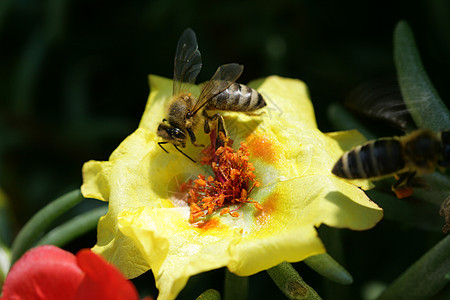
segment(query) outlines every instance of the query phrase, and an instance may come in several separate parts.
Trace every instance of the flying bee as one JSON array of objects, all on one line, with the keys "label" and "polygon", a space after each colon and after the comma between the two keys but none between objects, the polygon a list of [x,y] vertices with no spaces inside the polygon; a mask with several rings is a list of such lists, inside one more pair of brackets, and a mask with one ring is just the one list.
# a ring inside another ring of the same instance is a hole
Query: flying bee
[{"label": "flying bee", "polygon": [[[400,137],[381,138],[377,140],[370,141],[347,152],[337,161],[332,170],[332,174],[349,179],[380,179],[386,177],[394,176],[397,180],[392,186],[392,190],[396,193],[398,198],[402,198],[412,195],[412,187],[429,188],[424,179],[415,176],[432,173],[437,168],[448,168],[450,164],[450,131],[445,127],[443,131],[437,132],[425,129],[416,129],[409,111],[404,102],[397,80],[389,79],[375,80],[362,84],[351,92],[345,102],[346,106],[366,119],[371,118],[388,124],[393,127],[410,133]],[[427,101],[419,99],[415,101]]]},{"label": "flying bee", "polygon": [[194,31],[189,28],[183,32],[178,42],[174,63],[173,95],[168,106],[167,117],[158,125],[157,134],[165,140],[157,143],[166,152],[162,145],[168,143],[172,143],[176,149],[192,161],[196,162],[178,148],[185,148],[188,135],[193,145],[200,146],[196,141],[195,131],[203,124],[205,134],[210,132],[209,122],[216,120],[222,131],[226,133],[223,117],[219,113],[209,117],[206,110],[219,110],[245,112],[249,113],[266,106],[266,102],[257,91],[246,86],[235,82],[243,72],[243,66],[235,63],[226,64],[219,67],[209,82],[204,85],[198,98],[194,98],[188,91],[190,86],[194,84],[197,76],[202,66],[201,56]]},{"label": "flying bee", "polygon": [[398,180],[392,187],[394,191],[403,185],[407,187],[413,186],[416,184],[422,187],[427,185],[419,181],[414,181],[416,175],[422,175],[432,173],[438,167],[446,168],[450,166],[450,131],[442,131],[438,133],[428,130],[416,130],[410,134],[402,137],[383,138],[368,142],[344,153],[342,157],[337,161],[332,170],[332,173],[340,177],[350,179],[379,179],[390,176],[398,175]]}]

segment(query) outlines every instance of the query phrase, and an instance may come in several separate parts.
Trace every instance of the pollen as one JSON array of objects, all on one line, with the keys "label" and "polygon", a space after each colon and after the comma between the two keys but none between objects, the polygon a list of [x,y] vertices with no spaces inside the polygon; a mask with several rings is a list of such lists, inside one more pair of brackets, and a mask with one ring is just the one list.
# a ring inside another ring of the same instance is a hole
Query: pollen
[{"label": "pollen", "polygon": [[[246,144],[242,141],[237,152],[231,147],[233,142],[220,131],[219,136],[216,140],[216,134],[213,132],[210,136],[211,144],[202,151],[201,163],[204,165],[209,165],[212,169],[214,176],[206,176],[201,174],[194,180],[191,179],[180,187],[188,196],[187,201],[190,207],[190,216],[189,221],[193,223],[219,210],[221,215],[229,214],[233,217],[237,217],[241,214],[237,211],[245,204],[252,204],[257,209],[263,208],[259,203],[249,196],[255,188],[261,186],[254,173],[255,169],[253,165],[249,160],[249,152]],[[231,209],[229,206],[237,203],[237,208]],[[224,145],[217,147],[216,150],[216,145]]]},{"label": "pollen", "polygon": [[409,197],[413,195],[413,188],[408,186],[402,186],[395,189],[394,188],[394,193],[395,193],[398,199],[403,199]]}]

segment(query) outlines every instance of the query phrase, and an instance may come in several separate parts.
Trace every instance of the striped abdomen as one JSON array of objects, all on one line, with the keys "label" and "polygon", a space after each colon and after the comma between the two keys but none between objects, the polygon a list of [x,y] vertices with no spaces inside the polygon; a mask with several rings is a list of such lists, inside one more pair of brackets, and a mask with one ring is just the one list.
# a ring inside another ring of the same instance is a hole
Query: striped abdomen
[{"label": "striped abdomen", "polygon": [[250,112],[255,111],[267,105],[262,96],[257,91],[242,84],[234,83],[230,87],[225,90],[211,99],[208,103],[206,110],[218,110],[233,111]]},{"label": "striped abdomen", "polygon": [[399,171],[405,167],[405,163],[402,154],[402,144],[396,139],[383,139],[367,143],[345,153],[338,161],[333,168],[332,173],[340,177],[351,179],[355,179],[379,177],[390,175]]}]

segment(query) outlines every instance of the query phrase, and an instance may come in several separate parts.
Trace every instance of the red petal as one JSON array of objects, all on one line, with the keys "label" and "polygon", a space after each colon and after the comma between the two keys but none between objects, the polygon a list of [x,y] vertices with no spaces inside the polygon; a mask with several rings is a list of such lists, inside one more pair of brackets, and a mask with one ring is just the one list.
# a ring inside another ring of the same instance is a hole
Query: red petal
[{"label": "red petal", "polygon": [[75,256],[71,253],[50,245],[43,245],[30,250],[20,259],[14,264],[5,281],[3,289],[3,300],[7,300],[11,299],[18,300],[24,299],[49,300],[58,300],[62,299],[67,300],[71,300],[82,279],[83,274],[76,263]]},{"label": "red petal", "polygon": [[77,293],[75,299],[85,300],[86,299],[94,299],[98,300],[105,299],[111,300],[118,299],[134,299],[138,300],[139,298],[137,291],[133,284],[124,277],[114,266],[109,264],[100,256],[92,252],[88,249],[83,249],[78,252],[76,256],[79,267],[85,274]]}]

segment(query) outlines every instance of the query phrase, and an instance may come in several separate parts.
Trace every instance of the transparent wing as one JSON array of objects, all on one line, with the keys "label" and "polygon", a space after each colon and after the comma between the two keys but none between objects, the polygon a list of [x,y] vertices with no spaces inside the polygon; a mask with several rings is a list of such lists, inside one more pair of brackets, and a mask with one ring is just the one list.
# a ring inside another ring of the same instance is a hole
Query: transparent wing
[{"label": "transparent wing", "polygon": [[398,82],[395,78],[387,78],[389,79],[375,80],[361,84],[349,93],[344,103],[349,109],[361,116],[384,122],[395,128],[405,131],[409,131],[414,126],[409,112],[403,100]]},{"label": "transparent wing", "polygon": [[176,51],[174,62],[173,92],[174,96],[175,95],[182,91],[188,90],[188,86],[195,83],[196,78],[202,67],[201,55],[199,50],[195,33],[192,29],[188,28],[182,34],[179,39]]},{"label": "transparent wing", "polygon": [[203,107],[215,96],[219,94],[225,90],[233,83],[239,78],[243,71],[243,65],[235,63],[228,64],[222,65],[218,68],[213,76],[210,81],[206,84],[202,90],[200,95],[197,101],[194,105],[191,114],[192,116],[196,113]]}]

